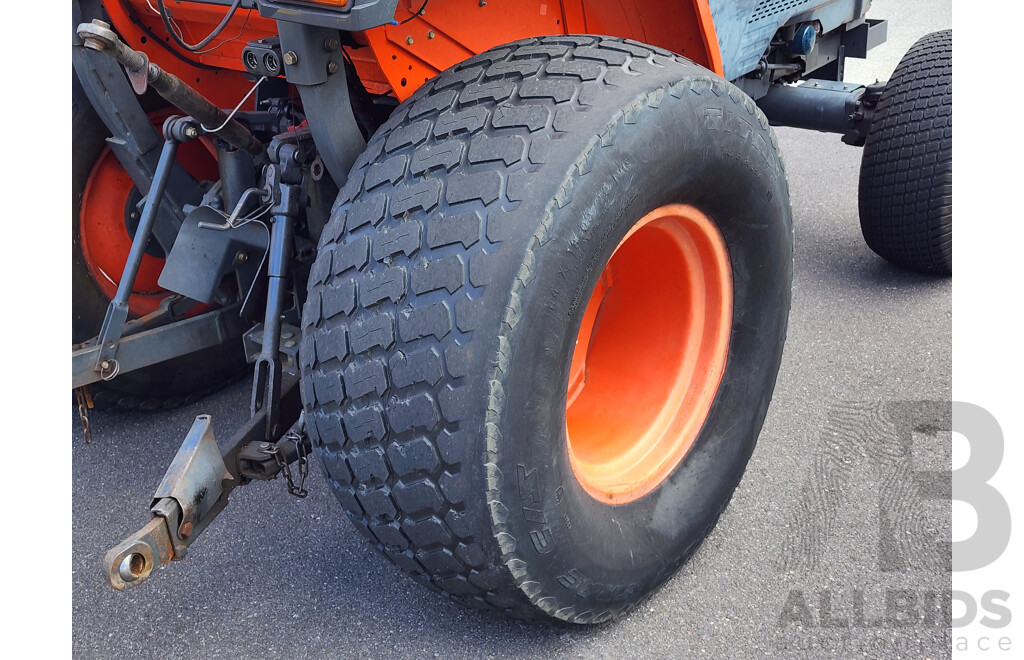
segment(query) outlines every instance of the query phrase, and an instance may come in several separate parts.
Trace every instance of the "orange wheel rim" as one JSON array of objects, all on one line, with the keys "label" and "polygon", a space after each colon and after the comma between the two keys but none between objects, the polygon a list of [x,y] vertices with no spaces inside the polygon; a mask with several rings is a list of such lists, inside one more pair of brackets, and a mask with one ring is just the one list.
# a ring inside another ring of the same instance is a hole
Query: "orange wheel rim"
[{"label": "orange wheel rim", "polygon": [[[89,175],[83,191],[79,217],[79,238],[84,259],[94,280],[104,295],[110,300],[114,297],[131,247],[132,237],[127,230],[125,216],[135,183],[108,146],[102,152]],[[164,264],[164,259],[147,254],[143,257],[129,300],[129,311],[137,317],[156,310],[161,302],[169,293],[158,285],[158,279]],[[217,176],[217,165],[215,157],[201,141],[194,141],[180,146],[177,160],[189,174],[198,179],[216,180]],[[159,110],[148,115],[157,127],[171,114],[171,110]]]},{"label": "orange wheel rim", "polygon": [[[124,215],[134,183],[109,148],[105,148],[90,175],[83,193],[80,218],[80,237],[83,256],[93,278],[107,299],[114,298],[133,241],[125,225]],[[156,310],[161,300],[168,294],[157,283],[165,260],[148,254],[143,257],[129,301],[131,314],[140,315]]]},{"label": "orange wheel rim", "polygon": [[674,471],[691,447],[707,416],[724,373],[731,330],[733,302],[732,271],[725,242],[713,221],[692,206],[675,204],[659,207],[636,222],[616,248],[601,274],[584,313],[571,362],[566,407],[566,426],[570,464],[577,481],[595,499],[613,505],[637,500],[655,489]]}]

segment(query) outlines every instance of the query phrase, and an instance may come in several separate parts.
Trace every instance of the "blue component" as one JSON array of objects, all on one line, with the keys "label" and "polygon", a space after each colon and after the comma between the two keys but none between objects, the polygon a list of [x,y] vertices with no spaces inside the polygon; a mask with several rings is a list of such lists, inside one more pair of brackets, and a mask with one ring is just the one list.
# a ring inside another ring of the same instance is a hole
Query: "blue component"
[{"label": "blue component", "polygon": [[791,50],[794,54],[803,55],[809,54],[814,48],[817,34],[813,25],[806,24],[797,29],[794,39],[791,45]]}]

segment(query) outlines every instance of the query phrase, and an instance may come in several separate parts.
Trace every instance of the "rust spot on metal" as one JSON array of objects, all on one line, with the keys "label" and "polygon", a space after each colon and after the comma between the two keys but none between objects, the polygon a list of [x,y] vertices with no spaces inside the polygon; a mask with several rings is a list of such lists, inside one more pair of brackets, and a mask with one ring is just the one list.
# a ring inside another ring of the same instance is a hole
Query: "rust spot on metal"
[{"label": "rust spot on metal", "polygon": [[124,590],[126,586],[138,584],[147,579],[154,569],[167,563],[173,558],[173,550],[165,518],[156,517],[138,532],[125,540],[107,553],[104,560],[107,566],[108,580],[115,589]]}]

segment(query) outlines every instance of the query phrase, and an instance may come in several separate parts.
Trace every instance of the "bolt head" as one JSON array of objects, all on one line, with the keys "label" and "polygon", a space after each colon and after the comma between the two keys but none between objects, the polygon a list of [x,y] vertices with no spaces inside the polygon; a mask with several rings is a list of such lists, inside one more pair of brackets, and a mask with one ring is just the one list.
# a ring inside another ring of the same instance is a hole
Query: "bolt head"
[{"label": "bolt head", "polygon": [[235,263],[242,263],[246,262],[248,257],[247,253],[243,250],[239,250],[235,256]]},{"label": "bolt head", "polygon": [[105,29],[109,29],[111,28],[110,24],[104,21],[97,19],[91,21],[92,25]]},{"label": "bolt head", "polygon": [[105,360],[100,363],[101,368],[105,370],[110,368],[110,364],[109,361]]},{"label": "bolt head", "polygon": [[409,45],[413,44],[414,42],[414,40],[412,36],[408,36],[406,39],[406,43]]},{"label": "bolt head", "polygon": [[286,65],[294,65],[298,63],[298,58],[297,54],[293,51],[289,51],[283,54],[283,59]]},{"label": "bolt head", "polygon": [[327,71],[329,74],[333,74],[337,72],[339,67],[337,62],[333,61],[329,61],[327,65]]},{"label": "bolt head", "polygon": [[429,30],[427,34],[428,39],[432,39],[435,38],[435,33],[433,30]]},{"label": "bolt head", "polygon": [[185,521],[179,528],[179,536],[182,538],[186,538],[192,534],[193,530],[193,523],[190,521]]},{"label": "bolt head", "polygon": [[331,52],[338,49],[340,47],[340,43],[338,39],[332,37],[325,39],[323,45],[326,51]]}]

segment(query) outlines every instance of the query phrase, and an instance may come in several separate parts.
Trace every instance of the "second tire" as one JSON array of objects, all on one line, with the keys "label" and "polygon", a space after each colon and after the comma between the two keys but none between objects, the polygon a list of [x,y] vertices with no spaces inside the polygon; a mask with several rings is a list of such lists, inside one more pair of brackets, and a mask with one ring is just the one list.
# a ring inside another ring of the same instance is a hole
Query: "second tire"
[{"label": "second tire", "polygon": [[899,266],[931,274],[952,275],[952,30],[946,30],[925,35],[908,50],[884,88],[866,138],[859,180],[859,208],[862,233],[869,247],[885,259]]}]

